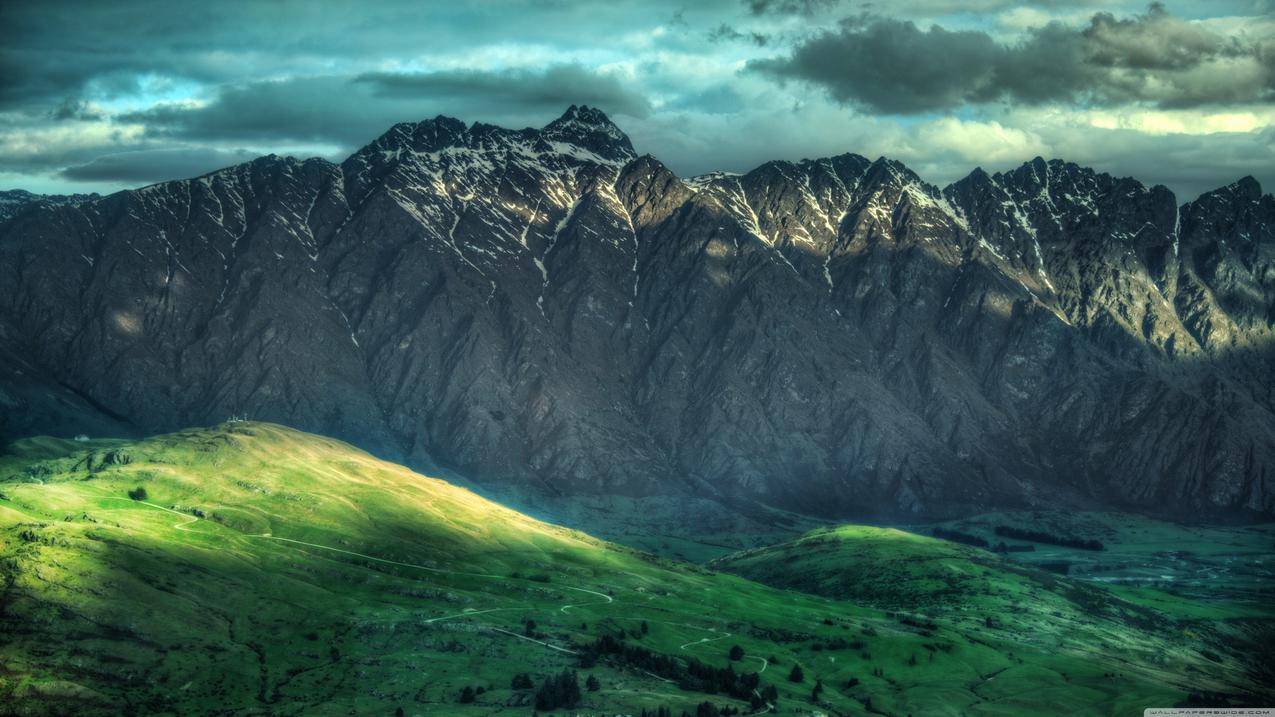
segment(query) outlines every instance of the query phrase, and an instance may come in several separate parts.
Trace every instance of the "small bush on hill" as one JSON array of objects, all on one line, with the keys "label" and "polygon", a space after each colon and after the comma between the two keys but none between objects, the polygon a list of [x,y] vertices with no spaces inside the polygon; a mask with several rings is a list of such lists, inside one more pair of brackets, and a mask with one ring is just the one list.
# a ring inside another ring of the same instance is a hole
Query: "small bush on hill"
[{"label": "small bush on hill", "polygon": [[529,674],[527,673],[521,673],[514,675],[511,681],[511,689],[519,690],[522,689],[533,689],[534,685]]}]

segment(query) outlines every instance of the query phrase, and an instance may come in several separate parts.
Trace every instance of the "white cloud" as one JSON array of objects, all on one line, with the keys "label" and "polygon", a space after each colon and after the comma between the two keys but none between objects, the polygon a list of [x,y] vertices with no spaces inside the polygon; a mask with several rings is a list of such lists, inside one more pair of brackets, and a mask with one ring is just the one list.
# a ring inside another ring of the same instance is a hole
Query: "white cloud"
[{"label": "white cloud", "polygon": [[1033,28],[1037,28],[1056,21],[1072,25],[1081,25],[1093,15],[1093,8],[1047,9],[1037,6],[1021,5],[999,13],[992,19],[997,28],[1007,35],[1019,35]]},{"label": "white cloud", "polygon": [[1185,110],[1151,110],[1133,109],[1121,111],[1090,111],[1077,114],[1077,118],[1096,128],[1133,130],[1150,135],[1186,134],[1191,135],[1206,135],[1220,133],[1251,133],[1275,126],[1275,108],[1245,109],[1226,111]]},{"label": "white cloud", "polygon": [[920,144],[928,150],[949,154],[972,163],[1018,161],[1049,152],[1048,146],[1037,133],[1023,129],[1006,126],[997,121],[968,121],[950,117],[945,117],[925,123],[916,129]]},{"label": "white cloud", "polygon": [[110,151],[114,148],[127,147],[143,140],[145,127],[139,124],[117,124],[105,119],[81,121],[71,120],[54,123],[31,125],[29,119],[8,115],[0,119],[0,154],[8,165],[15,166],[43,163],[46,158],[74,156],[82,152]]}]

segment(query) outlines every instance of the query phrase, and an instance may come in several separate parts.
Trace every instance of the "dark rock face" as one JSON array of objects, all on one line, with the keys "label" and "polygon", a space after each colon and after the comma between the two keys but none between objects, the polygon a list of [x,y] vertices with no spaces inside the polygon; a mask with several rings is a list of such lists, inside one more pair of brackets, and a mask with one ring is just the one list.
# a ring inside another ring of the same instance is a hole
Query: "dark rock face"
[{"label": "dark rock face", "polygon": [[747,174],[678,179],[654,158],[636,157],[628,140],[600,111],[575,107],[542,130],[509,130],[444,118],[398,125],[341,164],[270,157],[192,180],[170,182],[77,205],[45,205],[0,224],[0,388],[6,395],[4,434],[73,429],[75,412],[48,409],[31,386],[57,386],[83,405],[82,421],[144,433],[243,415],[333,435],[423,469],[447,468],[488,486],[533,486],[551,494],[706,495],[733,506],[755,502],[831,516],[936,515],[1019,505],[1102,505],[1198,515],[1275,512],[1275,398],[1271,389],[1275,282],[1275,201],[1247,179],[1179,208],[1169,190],[1039,158],[1007,174],[975,173],[940,192],[897,162],[847,155],[814,161],[769,163]]},{"label": "dark rock face", "polygon": [[51,195],[42,195],[22,190],[0,191],[0,223],[33,206],[44,204],[68,204],[95,200],[100,196],[96,194]]}]

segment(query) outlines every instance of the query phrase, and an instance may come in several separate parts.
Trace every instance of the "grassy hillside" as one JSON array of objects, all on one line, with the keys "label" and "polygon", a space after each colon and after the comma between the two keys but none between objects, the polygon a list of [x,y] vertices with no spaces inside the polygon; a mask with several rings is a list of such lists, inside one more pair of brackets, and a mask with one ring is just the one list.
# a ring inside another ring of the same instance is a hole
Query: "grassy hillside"
[{"label": "grassy hillside", "polygon": [[[541,710],[542,714],[636,713],[661,706],[692,712],[704,701],[750,713],[761,694],[782,714],[1057,714],[1110,714],[1181,701],[1190,690],[1236,693],[1252,688],[1234,651],[1217,651],[1211,635],[1185,634],[1171,617],[1129,622],[1118,613],[1090,615],[1084,609],[1015,613],[989,597],[966,618],[929,577],[913,584],[918,595],[932,595],[933,618],[876,596],[793,592],[628,549],[526,517],[454,486],[383,462],[342,443],[267,424],[236,423],[131,442],[21,441],[0,458],[0,576],[0,714],[345,714],[530,715],[536,690],[513,686],[513,676],[526,672],[536,687],[565,668],[577,669],[583,692],[577,707]],[[882,543],[873,560],[880,571],[927,545],[954,569],[976,573],[964,586],[1013,587],[1024,600],[1052,594],[1035,570],[994,571],[984,556],[923,539]],[[787,679],[795,664],[805,671],[802,683]],[[1007,610],[987,625],[984,611]],[[744,654],[733,662],[727,652],[737,644]],[[597,680],[597,691],[583,689],[589,675]]]},{"label": "grassy hillside", "polygon": [[1133,672],[1210,697],[1229,693],[1232,703],[1270,702],[1269,641],[1275,633],[1275,606],[1252,603],[1241,614],[1225,592],[1214,599],[1177,597],[1172,601],[1156,590],[1111,586],[1071,578],[979,548],[891,528],[849,525],[816,530],[792,541],[728,556],[709,565],[766,584],[894,611],[904,620],[951,631],[967,642],[993,640],[1012,645],[1018,656],[1025,647],[1050,654],[1030,667],[1016,666],[997,678],[1003,681],[1018,671],[1029,670],[1035,675],[1022,683],[1069,685],[1089,666],[1102,665],[1124,677]]}]

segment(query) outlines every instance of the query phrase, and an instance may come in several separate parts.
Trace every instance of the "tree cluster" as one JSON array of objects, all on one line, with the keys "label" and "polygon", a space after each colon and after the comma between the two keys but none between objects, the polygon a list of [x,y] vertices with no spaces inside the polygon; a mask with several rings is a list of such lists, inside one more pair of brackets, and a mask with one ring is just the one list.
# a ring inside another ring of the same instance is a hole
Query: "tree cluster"
[{"label": "tree cluster", "polygon": [[1001,540],[994,546],[993,551],[999,553],[1032,552],[1036,550],[1035,546],[1030,544],[1008,544]]},{"label": "tree cluster", "polygon": [[985,549],[989,548],[989,542],[981,537],[972,534],[950,529],[935,527],[931,532],[933,536],[942,539]]},{"label": "tree cluster", "polygon": [[817,652],[827,650],[862,650],[864,646],[863,642],[859,640],[848,640],[842,637],[835,637],[825,642],[816,642],[811,645],[810,650]]},{"label": "tree cluster", "polygon": [[1101,542],[1095,539],[1085,539],[1072,536],[1060,536],[1040,531],[1023,529],[1003,525],[995,527],[995,533],[999,536],[1042,543],[1093,551],[1102,551],[1105,547]]},{"label": "tree cluster", "polygon": [[710,702],[706,701],[697,705],[696,711],[694,717],[731,717],[739,714],[738,709],[729,706],[720,708]]},{"label": "tree cluster", "polygon": [[537,710],[554,710],[560,708],[570,708],[576,706],[582,697],[577,673],[572,670],[565,670],[557,675],[548,677],[537,691],[535,697],[535,706]]},{"label": "tree cluster", "polygon": [[681,689],[712,694],[723,694],[742,700],[747,700],[757,708],[763,706],[760,676],[756,673],[738,673],[730,666],[719,668],[689,657],[679,659],[624,642],[611,635],[603,635],[582,650],[580,666],[589,669],[603,657],[610,657],[627,666],[667,679],[674,680]]}]

